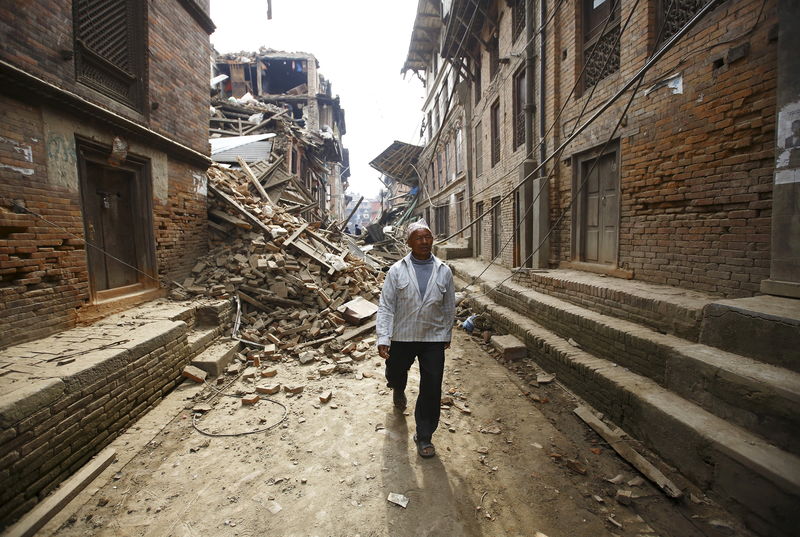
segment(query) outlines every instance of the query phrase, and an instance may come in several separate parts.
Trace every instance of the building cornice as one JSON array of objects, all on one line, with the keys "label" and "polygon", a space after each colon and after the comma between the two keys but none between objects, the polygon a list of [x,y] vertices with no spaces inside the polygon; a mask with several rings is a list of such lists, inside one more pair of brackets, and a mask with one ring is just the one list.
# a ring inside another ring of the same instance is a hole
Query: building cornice
[{"label": "building cornice", "polygon": [[209,36],[215,31],[216,27],[209,15],[205,12],[195,0],[177,0],[184,9],[201,27]]}]

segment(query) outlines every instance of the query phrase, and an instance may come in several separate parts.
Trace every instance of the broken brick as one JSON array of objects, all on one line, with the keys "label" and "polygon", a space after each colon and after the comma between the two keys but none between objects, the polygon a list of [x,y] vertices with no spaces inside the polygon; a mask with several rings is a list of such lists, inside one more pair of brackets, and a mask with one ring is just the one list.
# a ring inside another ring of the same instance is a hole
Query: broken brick
[{"label": "broken brick", "polygon": [[207,376],[207,372],[194,366],[188,365],[183,369],[182,376],[191,380],[198,383],[204,383]]}]

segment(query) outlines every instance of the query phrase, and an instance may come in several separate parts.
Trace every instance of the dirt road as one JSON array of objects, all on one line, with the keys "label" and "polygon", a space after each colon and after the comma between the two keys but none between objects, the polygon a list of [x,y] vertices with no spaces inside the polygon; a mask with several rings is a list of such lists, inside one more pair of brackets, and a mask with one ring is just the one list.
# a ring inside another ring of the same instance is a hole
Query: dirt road
[{"label": "dirt road", "polygon": [[[301,365],[295,361],[263,364],[262,369],[275,368],[278,375],[265,381],[304,386],[301,394],[281,392],[252,406],[243,406],[239,397],[221,396],[211,388],[185,383],[139,424],[115,442],[120,459],[46,528],[41,535],[72,536],[332,536],[536,536],[559,537],[734,535],[734,523],[696,496],[680,505],[672,504],[648,483],[626,485],[638,475],[571,414],[576,400],[554,382],[534,389],[526,383],[535,370],[532,364],[517,364],[518,374],[496,361],[477,340],[458,330],[446,359],[445,390],[456,402],[442,411],[442,421],[434,439],[439,456],[422,460],[413,448],[414,415],[395,412],[383,376],[383,363],[372,348],[365,359],[329,376],[319,374],[322,362]],[[267,432],[233,437],[206,437],[192,427],[192,408],[206,400],[212,409],[197,419],[197,426],[212,433],[233,434],[267,427],[280,421],[286,407],[286,419]],[[633,504],[623,507],[614,497],[618,488],[632,490]],[[240,379],[224,392],[252,391],[254,380]],[[406,509],[386,501],[391,492],[408,497]],[[414,366],[409,383],[409,400],[414,403],[418,378]],[[625,479],[621,485],[605,481],[619,474]],[[319,395],[331,390],[332,400],[323,404]],[[545,402],[532,402],[528,390]]]}]

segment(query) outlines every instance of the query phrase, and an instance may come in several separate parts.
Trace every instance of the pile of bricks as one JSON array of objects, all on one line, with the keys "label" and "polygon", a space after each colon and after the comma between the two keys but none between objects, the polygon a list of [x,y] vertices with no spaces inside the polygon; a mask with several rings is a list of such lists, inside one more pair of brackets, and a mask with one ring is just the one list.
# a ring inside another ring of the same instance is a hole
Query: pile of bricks
[{"label": "pile of bricks", "polygon": [[190,276],[172,289],[171,296],[178,299],[200,296],[219,298],[237,297],[241,306],[240,337],[259,344],[290,348],[305,343],[330,340],[344,332],[348,316],[353,322],[352,311],[348,311],[348,303],[355,299],[377,302],[384,274],[340,242],[340,234],[319,228],[319,224],[311,224],[280,206],[251,193],[246,171],[216,167],[209,170],[209,214],[229,225],[225,234],[216,234],[209,254],[196,263]]}]

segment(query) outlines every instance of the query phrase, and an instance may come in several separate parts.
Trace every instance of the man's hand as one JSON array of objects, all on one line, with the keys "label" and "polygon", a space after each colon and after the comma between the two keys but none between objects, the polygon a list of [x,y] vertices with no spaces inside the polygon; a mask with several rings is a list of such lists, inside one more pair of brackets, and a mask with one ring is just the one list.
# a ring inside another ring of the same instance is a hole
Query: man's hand
[{"label": "man's hand", "polygon": [[389,352],[390,346],[388,345],[378,345],[378,351],[380,356],[385,360],[389,358]]}]

